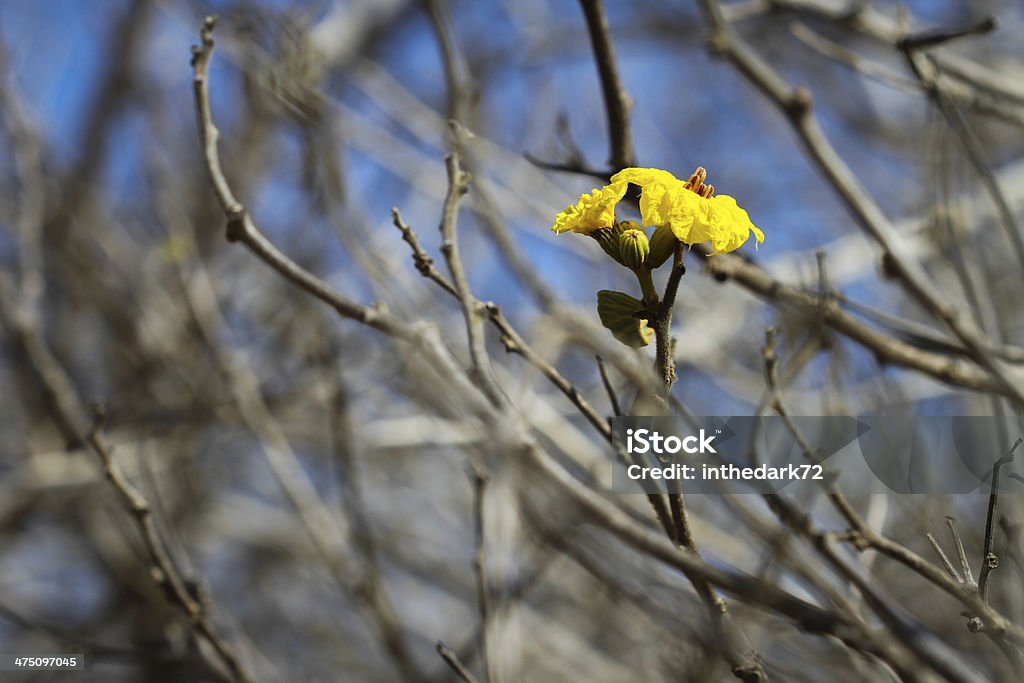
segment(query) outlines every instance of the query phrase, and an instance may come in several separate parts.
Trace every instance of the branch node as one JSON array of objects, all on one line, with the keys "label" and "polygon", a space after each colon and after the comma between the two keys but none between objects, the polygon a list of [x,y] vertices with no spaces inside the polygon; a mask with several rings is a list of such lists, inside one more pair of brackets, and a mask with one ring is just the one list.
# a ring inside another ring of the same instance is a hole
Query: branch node
[{"label": "branch node", "polygon": [[226,224],[225,235],[228,242],[234,243],[242,240],[245,234],[244,219],[245,214],[244,209],[232,212],[229,216]]},{"label": "branch node", "polygon": [[804,86],[799,86],[793,89],[790,96],[784,105],[787,112],[792,118],[799,119],[804,117],[809,114],[813,106],[813,97],[810,91]]}]

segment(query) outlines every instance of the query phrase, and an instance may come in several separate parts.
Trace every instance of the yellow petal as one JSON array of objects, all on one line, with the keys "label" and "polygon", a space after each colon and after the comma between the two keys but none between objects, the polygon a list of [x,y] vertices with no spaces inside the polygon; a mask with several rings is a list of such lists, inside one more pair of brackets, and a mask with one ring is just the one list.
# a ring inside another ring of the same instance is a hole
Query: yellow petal
[{"label": "yellow petal", "polygon": [[667,211],[666,216],[666,223],[680,242],[691,245],[706,241],[711,238],[707,228],[707,207],[704,200],[698,195],[681,184],[666,198]]},{"label": "yellow petal", "polygon": [[750,233],[754,233],[757,243],[763,242],[764,234],[752,224],[746,211],[739,207],[734,198],[727,195],[717,195],[705,201],[707,206],[706,219],[707,230],[715,253],[723,253],[732,251],[738,248],[749,239]]},{"label": "yellow petal", "polygon": [[626,181],[635,184],[643,188],[650,184],[659,183],[665,185],[670,185],[674,182],[679,182],[675,176],[668,172],[660,169],[650,168],[627,168],[620,171],[611,177],[611,183]]},{"label": "yellow petal", "polygon": [[656,226],[667,224],[669,220],[668,213],[670,209],[668,198],[673,191],[684,184],[669,172],[660,169],[648,168],[627,168],[612,176],[612,182],[627,182],[639,186],[642,190],[640,202],[640,210],[643,223],[648,226]]},{"label": "yellow petal", "polygon": [[623,197],[628,186],[627,182],[613,182],[611,184],[581,196],[576,204],[568,207],[556,216],[556,220],[552,230],[557,233],[570,232],[588,234],[597,229],[611,227],[615,221],[615,206]]}]

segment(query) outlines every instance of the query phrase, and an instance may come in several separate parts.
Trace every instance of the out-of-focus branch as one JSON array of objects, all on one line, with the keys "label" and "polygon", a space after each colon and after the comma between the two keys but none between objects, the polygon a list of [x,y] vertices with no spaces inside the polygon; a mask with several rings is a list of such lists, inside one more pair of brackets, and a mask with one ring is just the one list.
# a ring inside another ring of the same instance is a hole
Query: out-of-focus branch
[{"label": "out-of-focus branch", "polygon": [[812,112],[812,95],[804,88],[793,88],[767,63],[756,54],[727,22],[717,0],[702,0],[700,4],[712,31],[711,44],[714,50],[728,59],[743,76],[784,113],[812,158],[863,227],[881,248],[891,271],[903,282],[909,292],[924,309],[945,323],[970,352],[972,356],[1003,387],[1003,392],[1020,406],[1024,406],[1024,389],[1012,376],[1012,370],[990,352],[991,342],[950,304],[939,297],[918,263],[905,256],[890,221],[859,182],[825,136]]},{"label": "out-of-focus branch", "polygon": [[482,406],[483,397],[444,347],[439,338],[428,327],[407,324],[379,307],[367,307],[352,301],[324,281],[305,270],[273,245],[258,229],[243,205],[235,198],[221,167],[217,146],[218,132],[213,120],[209,96],[209,65],[214,46],[213,33],[217,18],[211,16],[204,20],[201,30],[201,44],[192,49],[193,85],[198,127],[204,158],[213,188],[227,219],[226,235],[229,241],[242,243],[259,258],[289,281],[332,307],[342,316],[364,324],[396,339],[413,343],[413,347],[437,370],[456,384],[460,395],[474,411],[487,410]]},{"label": "out-of-focus branch", "polygon": [[[549,362],[528,344],[502,313],[500,307],[488,301],[484,304],[488,318],[500,333],[502,342],[508,352],[518,354],[537,369],[575,405],[578,410],[606,441],[612,442],[612,434],[610,425],[583,396],[578,389]],[[411,248],[414,262],[421,274],[437,283],[440,287],[451,294],[456,295],[454,286],[432,265],[433,261],[422,247],[414,230],[405,223],[397,209],[392,209],[393,224],[402,232],[403,238]],[[669,511],[661,494],[648,494],[648,499],[662,527],[670,538],[675,538]]]},{"label": "out-of-focus branch", "polygon": [[[605,440],[611,440],[611,430],[607,423],[582,395],[579,390],[552,365],[528,344],[502,313],[499,306],[490,302],[483,304],[488,318],[501,335],[501,340],[508,352],[517,353],[537,369],[575,405],[583,415],[601,434]],[[403,219],[398,209],[392,209],[393,224],[402,232],[403,238],[412,250],[414,263],[421,274],[434,282],[444,290],[453,295],[457,295],[455,288],[433,265],[433,260],[422,247],[415,232]]]},{"label": "out-of-focus branch", "polygon": [[946,89],[938,79],[934,61],[928,55],[918,51],[913,42],[900,41],[907,62],[922,86],[960,140],[964,149],[995,209],[998,222],[1015,253],[1020,271],[1024,272],[1024,235],[994,172],[985,155],[982,145],[963,114],[951,99]]},{"label": "out-of-focus branch", "polygon": [[919,93],[920,89],[917,83],[895,70],[883,64],[865,58],[842,45],[826,38],[813,30],[804,23],[797,21],[792,24],[790,28],[792,35],[815,51],[866,76],[876,79],[906,92]]},{"label": "out-of-focus branch", "polygon": [[[423,681],[424,677],[417,668],[406,641],[403,625],[388,594],[382,571],[377,543],[374,537],[372,521],[363,491],[354,436],[350,418],[350,406],[341,368],[335,368],[336,381],[330,399],[332,424],[331,433],[334,450],[343,469],[340,474],[344,494],[344,506],[351,523],[352,543],[361,551],[364,569],[354,592],[355,596],[365,602],[377,627],[384,645],[394,661],[395,667],[405,681]],[[335,367],[334,357],[323,359],[327,367]]]},{"label": "out-of-focus branch", "polygon": [[473,563],[476,585],[478,614],[480,619],[479,634],[479,650],[485,676],[485,683],[497,683],[496,672],[493,667],[494,662],[489,655],[489,641],[491,637],[491,607],[486,549],[484,505],[488,480],[485,472],[471,461],[470,477],[473,490],[473,506],[474,550]]},{"label": "out-of-focus branch", "polygon": [[457,676],[465,683],[481,683],[473,674],[460,660],[455,651],[448,646],[442,641],[437,641],[436,646],[436,650],[441,657]]},{"label": "out-of-focus branch", "polygon": [[904,52],[908,52],[932,48],[969,36],[985,34],[994,30],[997,26],[996,18],[989,16],[980,21],[964,26],[926,30],[907,34],[897,40],[896,47]]},{"label": "out-of-focus branch", "polygon": [[[905,13],[892,13],[876,4],[862,0],[847,0],[839,3],[828,0],[748,0],[723,6],[722,14],[730,22],[749,19],[773,10],[785,10],[801,15],[833,22],[858,33],[898,49],[900,40],[906,38],[908,18]],[[941,70],[956,78],[973,92],[975,97],[985,94],[1003,101],[1024,105],[1024,89],[1019,80],[955,52],[947,52],[936,58]]]},{"label": "out-of-focus branch", "polygon": [[618,397],[608,373],[604,360],[601,356],[596,356],[596,360],[598,367],[600,376],[611,405],[613,415],[618,416],[622,415],[622,411]]},{"label": "out-of-focus branch", "polygon": [[[766,495],[765,499],[769,507],[784,525],[798,535],[804,537],[832,570],[856,589],[858,593],[893,633],[898,634],[917,655],[932,668],[951,679],[960,679],[962,675],[953,662],[948,661],[932,650],[927,643],[919,637],[920,625],[908,624],[906,616],[899,613],[882,593],[836,552],[833,543],[836,537],[816,527],[810,516],[798,509],[783,493]],[[786,409],[778,376],[778,361],[774,328],[766,330],[766,342],[763,350],[767,394],[765,404],[777,412],[808,460],[819,463],[818,449],[811,444],[796,426]],[[830,500],[851,527],[855,536],[871,532],[860,516],[856,514],[830,474],[826,474],[826,491]]]},{"label": "out-of-focus branch", "polygon": [[239,658],[233,646],[223,637],[210,618],[207,599],[196,594],[178,568],[159,533],[149,502],[124,474],[102,434],[102,420],[99,412],[93,426],[88,426],[83,414],[82,403],[71,379],[39,331],[37,316],[23,304],[16,304],[8,287],[0,281],[0,319],[11,329],[23,348],[43,390],[50,398],[49,404],[54,414],[54,420],[70,443],[82,443],[99,458],[106,478],[110,481],[137,528],[152,564],[149,575],[170,604],[180,611],[191,629],[215,651],[218,661],[226,668],[233,680],[243,683],[251,683],[256,679]]},{"label": "out-of-focus branch", "polygon": [[[910,93],[921,93],[921,86],[893,69],[879,62],[873,61],[838,43],[826,38],[798,20],[791,28],[793,35],[817,52],[868,77]],[[1024,109],[964,83],[963,81],[942,73],[935,68],[935,82],[942,88],[953,104],[964,107],[1019,127],[1024,127]]]},{"label": "out-of-focus branch", "polygon": [[[440,227],[442,241],[440,249],[446,260],[456,294],[461,306],[466,325],[469,349],[475,375],[492,403],[498,407],[506,402],[504,393],[494,377],[486,347],[484,331],[484,307],[472,294],[462,261],[456,235],[459,198],[470,190],[468,174],[461,169],[458,152],[454,149],[445,158],[449,187],[443,206]],[[459,135],[457,122],[453,122],[453,135]]]},{"label": "out-of-focus branch", "polygon": [[95,182],[106,158],[111,132],[116,129],[118,115],[133,87],[134,69],[145,45],[148,25],[157,4],[151,0],[132,0],[113,28],[107,67],[101,71],[103,78],[92,90],[93,98],[81,132],[76,143],[79,156],[74,168],[67,174],[51,204],[52,212],[43,230],[50,239],[59,239],[66,235]]},{"label": "out-of-focus branch", "polygon": [[[894,364],[925,373],[943,382],[980,391],[989,391],[1007,395],[1007,388],[974,364],[957,357],[924,350],[881,332],[865,324],[845,311],[836,302],[825,302],[800,288],[789,286],[773,278],[761,268],[734,255],[723,254],[706,260],[706,266],[713,276],[723,281],[733,280],[777,306],[820,312],[822,321],[833,329],[872,351],[880,362]],[[698,245],[694,250],[705,254],[704,249]]]},{"label": "out-of-focus branch", "polygon": [[[425,3],[442,55],[442,61],[447,86],[448,108],[448,117],[464,127],[475,127],[474,121],[477,86],[473,81],[468,65],[462,58],[450,10],[450,3],[446,0],[429,0]],[[451,132],[455,143],[459,141],[459,131],[455,130]]]},{"label": "out-of-focus branch", "polygon": [[592,168],[578,161],[560,162],[546,161],[533,154],[526,152],[523,157],[536,167],[546,170],[551,171],[570,173],[581,175],[586,175],[605,182],[616,172],[612,170]]},{"label": "out-of-focus branch", "polygon": [[850,619],[832,610],[819,607],[795,597],[774,585],[744,574],[707,563],[691,552],[677,547],[660,536],[640,526],[631,518],[573,477],[539,448],[533,447],[527,450],[531,460],[545,477],[588,515],[588,519],[638,551],[682,572],[691,580],[703,581],[718,587],[748,604],[755,605],[787,617],[805,631],[834,636],[855,650],[876,656],[912,680],[919,680],[918,669],[920,662],[903,644],[884,631]]},{"label": "out-of-focus branch", "polygon": [[610,149],[609,163],[612,168],[618,169],[635,166],[635,161],[630,120],[632,101],[622,84],[615,55],[607,16],[603,0],[579,0],[585,17],[596,64],[600,78],[608,121]]}]

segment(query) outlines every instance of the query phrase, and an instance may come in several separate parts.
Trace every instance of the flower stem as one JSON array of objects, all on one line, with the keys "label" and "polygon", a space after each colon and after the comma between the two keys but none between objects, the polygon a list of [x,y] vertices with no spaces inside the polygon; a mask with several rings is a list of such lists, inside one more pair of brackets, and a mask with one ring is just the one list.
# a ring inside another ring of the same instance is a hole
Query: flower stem
[{"label": "flower stem", "polygon": [[658,302],[658,295],[653,282],[652,273],[650,269],[646,267],[641,267],[634,271],[641,287],[643,300],[654,310]]},{"label": "flower stem", "polygon": [[[676,379],[674,356],[670,332],[673,306],[681,279],[685,272],[683,261],[682,244],[675,251],[672,269],[662,300],[653,322],[656,342],[656,367],[662,382],[661,403],[667,413],[671,389]],[[687,517],[681,489],[677,480],[674,487],[669,489],[669,500],[675,527],[675,539],[677,544],[694,552],[698,552]],[[714,594],[705,586],[706,598],[714,600]]]},{"label": "flower stem", "polygon": [[674,355],[672,351],[671,332],[672,311],[678,288],[685,270],[681,243],[677,248],[674,257],[672,269],[661,303],[657,310],[653,326],[656,339],[656,366],[663,384],[664,392],[663,396],[667,405],[669,392],[676,379]]}]

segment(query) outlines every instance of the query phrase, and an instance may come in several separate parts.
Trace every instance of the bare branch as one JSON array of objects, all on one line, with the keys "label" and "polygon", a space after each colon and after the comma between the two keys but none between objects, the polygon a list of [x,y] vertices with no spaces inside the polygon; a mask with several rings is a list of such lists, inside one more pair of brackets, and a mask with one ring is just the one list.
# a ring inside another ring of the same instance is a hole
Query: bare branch
[{"label": "bare branch", "polygon": [[1015,450],[1023,443],[1024,439],[1018,438],[1007,453],[995,462],[992,469],[991,486],[987,510],[981,568],[979,572],[978,591],[980,599],[987,603],[988,599],[988,583],[991,572],[998,567],[999,560],[993,550],[994,521],[998,497],[999,476],[1002,466],[1013,462]]},{"label": "bare branch", "polygon": [[701,5],[712,31],[711,43],[714,50],[728,59],[764,96],[781,110],[799,136],[809,154],[868,233],[883,250],[887,265],[924,309],[945,323],[971,353],[973,358],[1001,385],[1005,394],[1024,407],[1024,390],[1012,377],[1012,370],[990,352],[991,342],[953,307],[939,297],[919,264],[904,255],[891,223],[828,141],[812,113],[812,97],[807,89],[790,87],[783,78],[746,45],[726,20],[717,0],[701,0]]},{"label": "bare branch", "polygon": [[0,286],[0,316],[17,335],[44,390],[50,395],[54,418],[70,442],[84,444],[98,457],[106,477],[114,487],[125,509],[130,515],[143,541],[152,566],[148,574],[169,603],[179,611],[190,628],[213,649],[219,663],[229,672],[232,679],[241,683],[252,683],[255,679],[232,646],[212,623],[207,602],[192,590],[191,583],[182,576],[158,530],[148,501],[124,474],[102,434],[102,412],[97,412],[97,417],[92,426],[87,427],[82,408],[82,403],[70,378],[32,322],[30,310],[11,310],[6,289]]},{"label": "bare branch", "polygon": [[442,641],[437,641],[436,646],[436,651],[461,680],[465,683],[480,683],[470,670],[463,665],[455,652]]},{"label": "bare branch", "polygon": [[632,101],[622,84],[616,60],[603,0],[579,0],[585,17],[596,64],[600,77],[608,121],[610,149],[609,162],[611,167],[618,169],[635,166],[630,119]]}]

